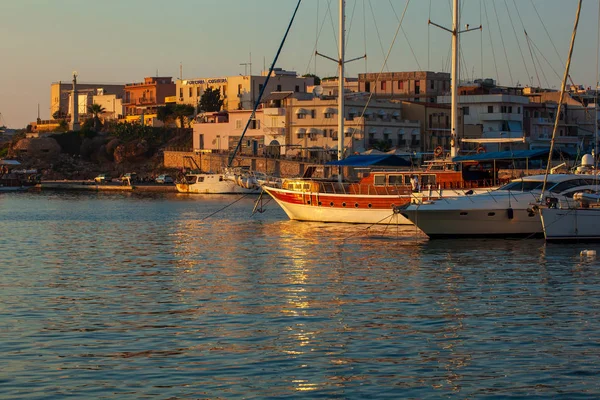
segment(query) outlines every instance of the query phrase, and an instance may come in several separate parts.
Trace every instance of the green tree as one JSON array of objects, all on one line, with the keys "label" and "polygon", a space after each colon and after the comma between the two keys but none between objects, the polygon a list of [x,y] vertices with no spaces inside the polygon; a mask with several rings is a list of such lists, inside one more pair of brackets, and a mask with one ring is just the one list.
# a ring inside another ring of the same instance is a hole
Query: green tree
[{"label": "green tree", "polygon": [[221,97],[220,89],[213,89],[210,87],[205,90],[200,99],[198,107],[198,112],[216,112],[220,111],[223,105],[224,101]]},{"label": "green tree", "polygon": [[66,113],[60,110],[58,110],[52,114],[52,118],[55,120],[63,119],[66,118]]},{"label": "green tree", "polygon": [[191,105],[187,104],[176,104],[174,107],[173,114],[176,119],[179,119],[181,128],[185,127],[185,120],[189,121],[191,116],[193,116],[195,112],[195,108]]},{"label": "green tree", "polygon": [[389,151],[391,148],[391,146],[389,142],[385,140],[381,139],[382,140],[377,140],[373,143],[372,148],[380,151],[385,152]]},{"label": "green tree", "polygon": [[99,115],[105,112],[106,111],[104,107],[98,104],[95,103],[88,106],[88,113],[92,115],[93,116],[94,126],[94,131],[98,131],[101,124],[100,120]]},{"label": "green tree", "polygon": [[157,119],[161,121],[162,121],[165,126],[172,122],[175,118],[174,112],[175,106],[174,104],[170,103],[163,106],[159,106],[157,109]]},{"label": "green tree", "polygon": [[320,85],[321,83],[321,78],[317,76],[314,74],[306,74],[301,77],[310,78],[310,77],[314,78],[314,85]]}]

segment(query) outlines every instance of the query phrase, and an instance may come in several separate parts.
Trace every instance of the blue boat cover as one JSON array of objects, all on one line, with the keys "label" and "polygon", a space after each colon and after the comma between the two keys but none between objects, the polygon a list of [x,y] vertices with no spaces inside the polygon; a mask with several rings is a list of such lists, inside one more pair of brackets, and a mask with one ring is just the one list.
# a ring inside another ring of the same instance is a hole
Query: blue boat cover
[{"label": "blue boat cover", "polygon": [[393,166],[408,167],[413,166],[409,158],[405,156],[403,157],[391,154],[377,154],[373,155],[352,155],[342,160],[331,161],[326,163],[326,165],[340,166],[357,167],[382,166]]}]

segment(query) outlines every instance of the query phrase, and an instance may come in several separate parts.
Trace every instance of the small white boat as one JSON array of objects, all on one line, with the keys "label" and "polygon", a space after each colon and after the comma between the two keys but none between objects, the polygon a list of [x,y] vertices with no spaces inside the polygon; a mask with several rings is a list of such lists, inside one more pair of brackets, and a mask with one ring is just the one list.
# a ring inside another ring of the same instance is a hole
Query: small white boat
[{"label": "small white boat", "polygon": [[575,193],[573,197],[575,203],[574,207],[561,208],[555,201],[548,202],[546,206],[539,208],[540,215],[546,241],[600,241],[600,195],[588,193]]},{"label": "small white boat", "polygon": [[177,182],[176,185],[178,192],[183,193],[208,194],[246,194],[259,192],[259,186],[250,182],[239,176],[220,173],[189,173],[185,175],[185,180],[181,182]]}]

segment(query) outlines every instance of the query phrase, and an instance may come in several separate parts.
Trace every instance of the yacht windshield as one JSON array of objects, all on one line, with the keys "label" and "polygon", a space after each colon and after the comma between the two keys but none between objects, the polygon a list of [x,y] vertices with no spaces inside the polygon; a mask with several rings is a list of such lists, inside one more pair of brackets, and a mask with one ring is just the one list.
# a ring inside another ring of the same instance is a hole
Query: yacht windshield
[{"label": "yacht windshield", "polygon": [[527,181],[523,180],[521,181],[517,181],[511,182],[499,188],[498,190],[506,190],[522,192],[529,192],[535,190],[541,190],[543,185],[543,181]]}]

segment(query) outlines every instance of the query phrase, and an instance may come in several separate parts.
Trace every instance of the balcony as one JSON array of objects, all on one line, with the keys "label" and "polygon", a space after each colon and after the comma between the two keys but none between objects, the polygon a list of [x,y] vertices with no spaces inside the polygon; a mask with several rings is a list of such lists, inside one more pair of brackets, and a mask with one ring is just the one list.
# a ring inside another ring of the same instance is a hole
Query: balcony
[{"label": "balcony", "polygon": [[285,133],[285,128],[277,127],[263,127],[263,132],[273,135],[284,135]]},{"label": "balcony", "polygon": [[152,97],[143,97],[137,99],[137,104],[156,104],[156,98]]},{"label": "balcony", "polygon": [[479,113],[479,117],[481,121],[522,121],[523,114],[509,113]]},{"label": "balcony", "polygon": [[283,108],[264,108],[263,111],[264,115],[275,116],[281,116],[285,115],[285,109]]}]

